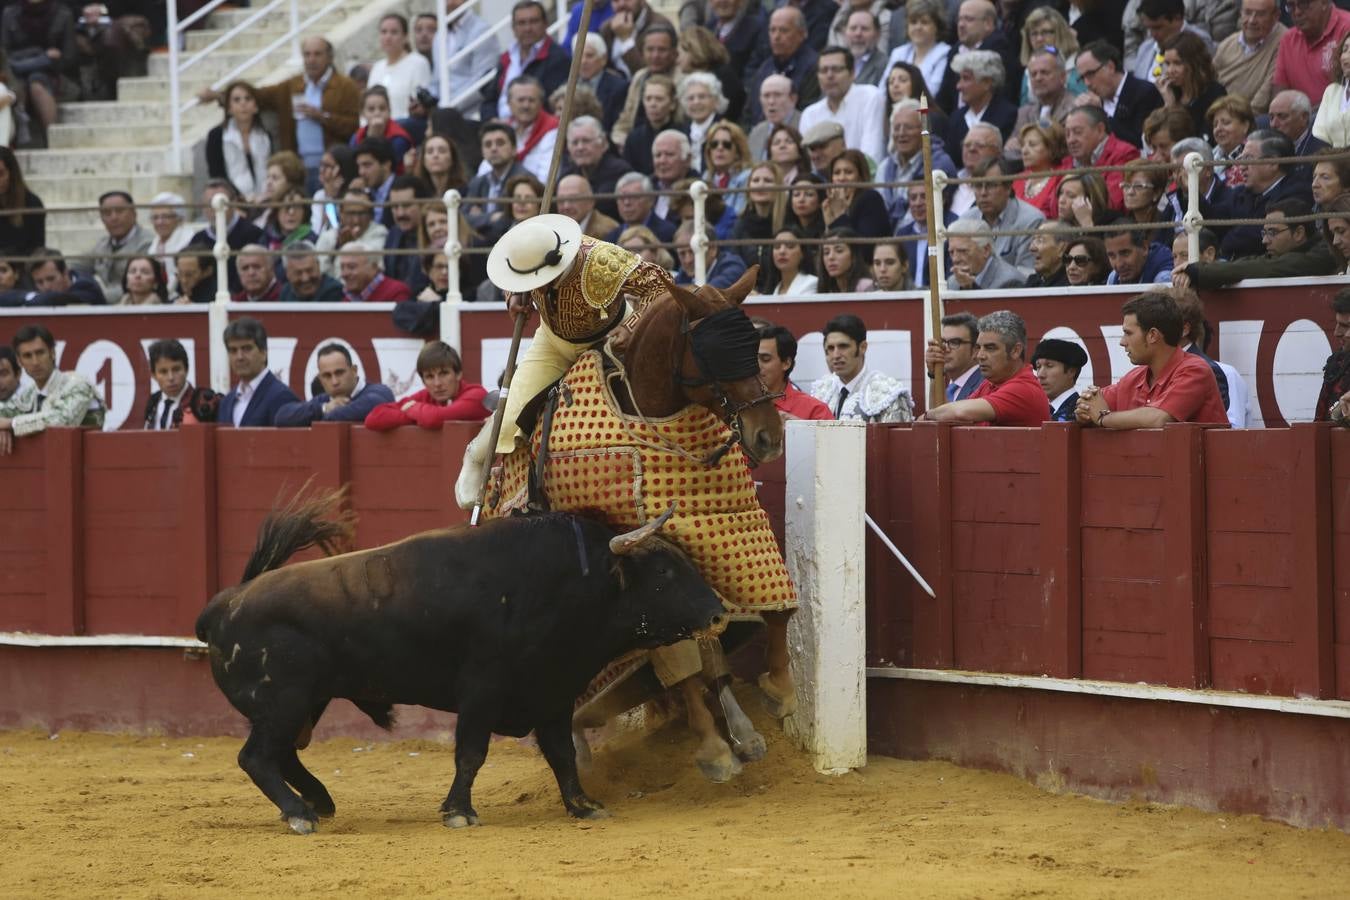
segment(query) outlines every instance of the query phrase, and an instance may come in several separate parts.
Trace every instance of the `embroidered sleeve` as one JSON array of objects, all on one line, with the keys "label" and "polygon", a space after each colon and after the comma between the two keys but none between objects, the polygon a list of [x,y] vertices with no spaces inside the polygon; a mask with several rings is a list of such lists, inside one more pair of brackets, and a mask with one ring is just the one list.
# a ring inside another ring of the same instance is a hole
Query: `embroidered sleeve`
[{"label": "embroidered sleeve", "polygon": [[84,425],[102,427],[104,416],[104,410],[93,386],[85,379],[68,374],[62,391],[46,399],[40,411],[20,415],[13,419],[13,431],[17,437],[39,432],[49,427],[74,427]]},{"label": "embroidered sleeve", "polygon": [[636,308],[640,312],[652,301],[670,290],[671,280],[665,270],[656,264],[643,260],[633,272],[629,274],[623,285],[622,293],[634,298]]}]

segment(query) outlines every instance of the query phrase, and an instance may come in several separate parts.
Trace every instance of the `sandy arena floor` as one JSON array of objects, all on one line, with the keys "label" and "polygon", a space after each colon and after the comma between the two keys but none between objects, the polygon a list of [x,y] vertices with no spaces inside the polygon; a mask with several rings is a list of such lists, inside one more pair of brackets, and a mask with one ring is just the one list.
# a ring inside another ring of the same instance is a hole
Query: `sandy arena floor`
[{"label": "sandy arena floor", "polygon": [[843,897],[1148,897],[1152,898],[1343,897],[1350,895],[1350,836],[1337,832],[1309,832],[1263,821],[1147,805],[1112,805],[1080,797],[1048,795],[1017,779],[935,763],[908,763],[877,757],[859,774],[819,777],[775,729],[766,725],[770,754],[731,785],[709,785],[690,766],[691,740],[675,726],[598,752],[587,786],[616,815],[592,825],[567,819],[546,765],[534,748],[497,741],[477,782],[475,802],[485,826],[453,832],[441,826],[437,810],[453,774],[452,749],[421,740],[365,745],[344,739],[317,743],[301,756],[333,793],[339,812],[308,839],[288,834],[269,804],[235,765],[239,739],[173,740],[74,733],[0,732],[0,897],[310,896],[321,892],[352,897],[446,896],[471,889],[480,897],[764,897],[805,889]]}]

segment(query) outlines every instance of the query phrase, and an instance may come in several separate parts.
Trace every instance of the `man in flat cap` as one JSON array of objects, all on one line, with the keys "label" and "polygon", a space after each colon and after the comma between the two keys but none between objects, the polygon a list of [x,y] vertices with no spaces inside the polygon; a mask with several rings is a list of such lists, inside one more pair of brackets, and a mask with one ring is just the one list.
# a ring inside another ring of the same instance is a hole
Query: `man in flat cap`
[{"label": "man in flat cap", "polygon": [[834,160],[843,153],[846,148],[844,129],[838,122],[827,121],[811,126],[803,136],[803,146],[807,151],[813,173],[829,182],[830,178],[830,169]]},{"label": "man in flat cap", "polygon": [[1030,360],[1037,378],[1048,399],[1053,421],[1068,422],[1075,421],[1078,396],[1076,384],[1088,359],[1086,351],[1078,343],[1059,339],[1045,339],[1038,343]]}]

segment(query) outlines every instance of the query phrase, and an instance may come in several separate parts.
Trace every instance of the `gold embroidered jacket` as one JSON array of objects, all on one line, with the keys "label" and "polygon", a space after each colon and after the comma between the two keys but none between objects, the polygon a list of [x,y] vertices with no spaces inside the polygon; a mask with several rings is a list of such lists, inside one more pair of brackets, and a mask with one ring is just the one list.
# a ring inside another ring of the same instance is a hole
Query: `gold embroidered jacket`
[{"label": "gold embroidered jacket", "polygon": [[625,311],[624,296],[632,297],[639,311],[654,298],[669,290],[670,277],[662,268],[617,245],[583,235],[578,255],[570,270],[555,282],[533,291],[531,296],[544,322],[555,335],[569,342],[580,344],[593,343],[609,331],[623,318]]}]

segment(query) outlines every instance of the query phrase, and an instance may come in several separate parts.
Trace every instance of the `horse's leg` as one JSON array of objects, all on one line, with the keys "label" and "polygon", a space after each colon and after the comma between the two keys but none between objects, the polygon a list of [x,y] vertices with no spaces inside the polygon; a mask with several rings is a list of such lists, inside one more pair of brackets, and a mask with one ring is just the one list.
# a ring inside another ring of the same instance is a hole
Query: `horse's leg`
[{"label": "horse's leg", "polygon": [[702,675],[698,674],[685,679],[679,684],[687,709],[690,727],[699,740],[699,746],[694,757],[698,768],[707,778],[715,783],[723,783],[741,773],[742,765],[718,731],[715,719],[705,701],[704,687]]},{"label": "horse's leg", "polygon": [[769,712],[776,718],[783,719],[796,711],[795,687],[790,670],[787,637],[788,622],[795,609],[771,612],[764,612],[762,616],[766,624],[768,641],[767,660],[768,671],[761,676],[758,682],[760,688],[767,695]]},{"label": "horse's leg", "polygon": [[720,640],[711,639],[699,641],[700,656],[703,662],[703,675],[705,682],[714,693],[726,724],[732,750],[743,761],[756,761],[763,758],[766,752],[766,743],[763,737],[754,729],[753,725],[738,703],[731,688],[731,675]]}]

